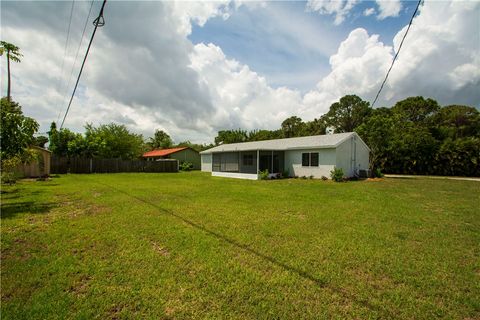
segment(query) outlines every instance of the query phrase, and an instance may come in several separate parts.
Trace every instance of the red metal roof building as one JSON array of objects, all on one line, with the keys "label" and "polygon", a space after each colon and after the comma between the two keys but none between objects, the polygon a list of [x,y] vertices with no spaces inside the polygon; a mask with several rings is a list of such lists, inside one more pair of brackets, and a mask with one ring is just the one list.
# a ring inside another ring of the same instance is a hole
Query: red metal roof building
[{"label": "red metal roof building", "polygon": [[142,157],[148,160],[165,159],[174,159],[178,160],[180,164],[184,162],[188,162],[192,164],[194,169],[199,170],[200,168],[200,154],[196,151],[188,147],[176,147],[178,148],[159,149],[150,151],[144,153]]},{"label": "red metal roof building", "polygon": [[172,154],[183,150],[188,149],[188,147],[179,147],[177,148],[161,149],[149,151],[143,154],[143,157],[145,158],[156,157],[154,158],[161,157],[165,157]]}]

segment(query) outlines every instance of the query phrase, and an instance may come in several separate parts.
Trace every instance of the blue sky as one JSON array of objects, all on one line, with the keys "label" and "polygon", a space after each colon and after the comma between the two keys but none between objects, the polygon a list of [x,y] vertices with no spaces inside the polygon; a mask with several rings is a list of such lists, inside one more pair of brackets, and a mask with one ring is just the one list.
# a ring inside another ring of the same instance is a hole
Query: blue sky
[{"label": "blue sky", "polygon": [[[371,34],[378,34],[383,43],[391,46],[395,34],[408,23],[417,3],[413,1],[402,2],[402,9],[399,16],[378,20],[376,15],[364,16],[364,10],[372,7],[378,10],[377,4],[373,1],[361,2],[353,8],[344,22],[339,25],[333,25],[334,17],[330,15],[323,15],[306,9],[306,1],[280,1],[267,3],[266,7],[257,7],[253,9],[245,6],[241,7],[226,19],[219,17],[212,18],[203,26],[193,25],[192,32],[189,38],[194,44],[203,43],[212,43],[220,47],[229,59],[234,59],[256,71],[260,75],[265,76],[272,87],[286,86],[305,92],[312,89],[319,80],[330,72],[329,57],[336,52],[339,45],[354,28],[364,28]],[[311,41],[312,47],[306,47],[303,41]],[[319,49],[316,45],[324,47]]]},{"label": "blue sky", "polygon": [[[393,59],[393,38],[397,45],[416,5],[416,1],[381,0],[364,2],[355,0],[310,0],[306,2],[266,2],[264,6],[257,2],[223,0],[213,2],[199,1],[111,1],[107,3],[105,14],[106,25],[98,30],[74,100],[66,121],[66,127],[81,133],[86,123],[101,124],[112,122],[123,123],[133,131],[149,136],[157,129],[165,130],[177,141],[210,142],[220,129],[277,129],[286,118],[294,115],[308,121],[321,116],[344,95],[356,94],[369,103],[373,100]],[[70,71],[76,76],[93,27],[92,23],[101,3],[97,0],[88,21],[89,2],[75,1],[68,49],[64,57],[71,2],[41,1],[1,1],[1,20],[2,40],[14,42],[23,52],[23,61],[12,65],[12,97],[22,105],[24,112],[38,120],[44,133],[64,110],[75,81],[68,82]],[[480,99],[480,38],[471,36],[480,24],[480,1],[424,0],[397,61],[376,105],[390,107],[402,99],[419,95],[435,99],[442,105],[461,104],[478,106]],[[84,23],[87,23],[87,36],[82,43],[79,62],[74,63],[75,52],[79,44]],[[0,62],[1,74],[5,76],[6,60]],[[6,92],[5,82],[2,78],[0,90]],[[368,16],[363,15],[371,7],[375,12]]]}]

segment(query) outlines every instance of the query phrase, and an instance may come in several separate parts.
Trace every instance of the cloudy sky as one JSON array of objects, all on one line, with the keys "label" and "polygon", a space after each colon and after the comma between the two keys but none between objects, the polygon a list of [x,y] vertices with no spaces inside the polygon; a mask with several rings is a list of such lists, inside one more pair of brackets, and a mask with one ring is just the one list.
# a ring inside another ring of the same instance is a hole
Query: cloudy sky
[{"label": "cloudy sky", "polygon": [[[275,129],[287,116],[296,115],[305,120],[317,118],[326,112],[331,104],[346,94],[356,94],[368,101],[372,101],[392,60],[416,5],[416,1],[311,0],[306,2],[265,2],[231,1],[204,2],[140,1],[130,2],[109,0],[105,8],[105,26],[98,30],[65,126],[81,133],[86,122],[97,124],[112,122],[123,123],[133,131],[151,136],[156,128],[165,130],[177,141],[210,142],[218,130],[239,128],[254,129],[262,128]],[[72,2],[1,2],[1,39],[19,45],[24,56],[21,64],[12,64],[12,98],[22,104],[25,113],[39,121],[43,132],[47,131],[51,122],[62,118],[93,28],[92,22],[99,12],[102,0],[74,2],[69,36],[66,42]],[[442,104],[464,104],[480,107],[480,1],[441,1],[425,0],[418,13],[377,106],[390,106],[400,99],[417,95],[434,98]],[[1,95],[6,93],[6,64],[3,56],[1,67]],[[84,42],[80,39],[86,22]]]}]

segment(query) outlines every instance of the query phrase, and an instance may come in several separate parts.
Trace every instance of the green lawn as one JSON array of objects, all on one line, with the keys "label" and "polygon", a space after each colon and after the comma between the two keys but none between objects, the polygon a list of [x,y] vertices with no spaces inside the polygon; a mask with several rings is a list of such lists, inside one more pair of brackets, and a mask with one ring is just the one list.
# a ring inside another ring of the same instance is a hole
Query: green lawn
[{"label": "green lawn", "polygon": [[90,319],[149,318],[299,319],[303,318],[464,319],[480,319],[480,183],[469,181],[393,179],[340,183],[311,180],[251,181],[217,178],[199,172],[171,174],[134,174],[63,175],[47,182],[23,181],[12,187],[2,186],[1,249],[1,319],[68,318]]}]

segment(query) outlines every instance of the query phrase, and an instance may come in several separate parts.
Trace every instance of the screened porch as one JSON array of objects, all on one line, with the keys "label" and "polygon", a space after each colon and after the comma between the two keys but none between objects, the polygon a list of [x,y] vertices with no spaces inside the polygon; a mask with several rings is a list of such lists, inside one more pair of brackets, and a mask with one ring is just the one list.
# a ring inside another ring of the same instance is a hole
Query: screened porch
[{"label": "screened porch", "polygon": [[254,151],[224,152],[212,154],[212,172],[221,173],[244,174],[257,175],[259,171],[269,170],[267,171],[272,174],[280,173],[284,171],[284,151],[278,151],[256,150]]}]

